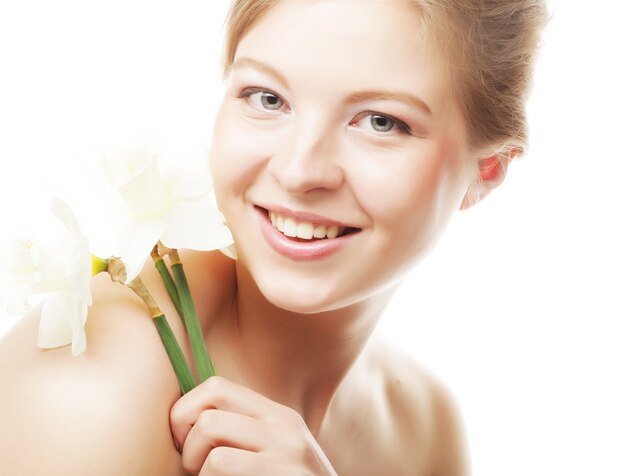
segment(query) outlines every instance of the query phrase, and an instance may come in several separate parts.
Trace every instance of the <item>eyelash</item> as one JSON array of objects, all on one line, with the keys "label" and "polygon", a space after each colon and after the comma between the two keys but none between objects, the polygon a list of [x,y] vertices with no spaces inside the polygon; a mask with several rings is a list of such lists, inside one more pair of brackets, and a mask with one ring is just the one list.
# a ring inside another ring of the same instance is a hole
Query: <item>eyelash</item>
[{"label": "eyelash", "polygon": [[[357,115],[358,119],[354,119],[349,123],[352,124],[358,122],[368,117],[381,117],[389,120],[393,122],[397,131],[402,134],[407,135],[412,135],[412,130],[405,122],[398,119],[393,116],[386,114],[381,113],[374,111],[367,111]],[[386,134],[388,133],[375,131],[381,134]],[[393,129],[388,132],[393,132]]]},{"label": "eyelash", "polygon": [[[390,115],[381,113],[374,111],[367,111],[358,115],[358,119],[350,121],[351,124],[358,122],[367,117],[372,116],[382,117],[392,121],[397,129],[399,133],[406,135],[412,135],[411,128],[404,122]],[[285,104],[286,102],[280,95],[268,89],[255,87],[246,87],[236,96],[240,99],[249,99],[253,94],[260,93],[266,93],[277,97]],[[267,111],[271,111],[269,108]]]},{"label": "eyelash", "polygon": [[[276,97],[280,99],[285,104],[286,102],[280,95],[270,90],[263,88],[249,87],[244,89],[236,96],[240,99],[249,99],[253,95],[257,93],[265,93]],[[267,111],[271,111],[270,109],[266,109]]]}]

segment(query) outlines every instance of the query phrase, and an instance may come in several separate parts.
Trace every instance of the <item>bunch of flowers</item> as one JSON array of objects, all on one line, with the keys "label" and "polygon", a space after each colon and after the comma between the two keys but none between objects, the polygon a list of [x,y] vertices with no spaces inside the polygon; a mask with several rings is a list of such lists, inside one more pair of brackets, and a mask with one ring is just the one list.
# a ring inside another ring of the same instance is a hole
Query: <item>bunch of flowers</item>
[{"label": "bunch of flowers", "polygon": [[85,351],[87,345],[84,327],[91,303],[90,280],[93,275],[107,271],[113,280],[128,287],[142,299],[146,305],[172,364],[183,394],[192,389],[196,382],[179,345],[165,317],[139,275],[144,263],[151,257],[187,330],[199,379],[203,381],[215,373],[207,352],[187,280],[178,253],[178,249],[209,250],[220,249],[232,256],[233,240],[221,214],[211,200],[212,185],[204,147],[176,147],[161,145],[160,138],[144,133],[134,133],[100,150],[94,163],[97,177],[104,180],[105,185],[97,199],[99,206],[98,217],[106,216],[106,228],[98,237],[107,236],[109,253],[105,256],[94,256],[90,250],[90,241],[81,230],[79,223],[69,205],[58,197],[52,199],[51,208],[57,227],[41,237],[31,232],[19,232],[0,248],[0,301],[10,314],[23,314],[31,310],[33,296],[43,295],[38,344],[42,349],[70,345],[75,356]]}]

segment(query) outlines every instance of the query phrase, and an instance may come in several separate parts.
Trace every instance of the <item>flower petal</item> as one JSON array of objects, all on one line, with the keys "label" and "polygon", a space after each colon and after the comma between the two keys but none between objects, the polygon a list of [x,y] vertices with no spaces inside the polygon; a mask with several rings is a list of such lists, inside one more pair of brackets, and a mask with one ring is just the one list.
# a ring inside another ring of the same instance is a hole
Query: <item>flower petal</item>
[{"label": "flower petal", "polygon": [[86,241],[80,243],[76,246],[72,255],[66,264],[67,272],[67,283],[78,300],[91,306],[92,301],[90,283],[92,275],[91,260],[91,255]]},{"label": "flower petal", "polygon": [[106,193],[93,198],[87,197],[81,206],[85,210],[84,217],[84,234],[89,237],[89,247],[92,254],[101,257],[119,256],[120,253],[118,248],[119,232],[130,219],[130,214],[123,200],[119,195],[111,193]]},{"label": "flower petal", "polygon": [[52,212],[57,219],[63,223],[70,233],[74,236],[82,236],[76,217],[67,203],[57,196],[53,196],[51,202],[51,208]]},{"label": "flower petal", "polygon": [[70,293],[66,292],[56,292],[48,295],[44,301],[41,316],[39,328],[38,346],[42,348],[54,348],[72,343],[73,323],[76,319],[76,310],[75,301]]},{"label": "flower petal", "polygon": [[83,302],[70,292],[58,292],[50,295],[45,299],[40,320],[38,343],[39,348],[55,348],[72,343],[72,353],[75,357],[86,350],[86,336],[84,328],[88,311],[88,304]]},{"label": "flower petal", "polygon": [[159,219],[141,220],[130,222],[120,231],[119,242],[120,257],[126,266],[127,278],[127,282],[132,281],[140,272],[153,247],[157,244],[166,225],[166,221]]},{"label": "flower petal", "polygon": [[66,277],[66,262],[71,256],[73,245],[69,236],[64,230],[59,234],[59,238],[58,242],[51,246],[40,246],[38,250],[38,259],[37,270],[39,274],[37,283],[33,286],[33,290],[37,293],[41,293],[61,291],[67,288]]},{"label": "flower petal", "polygon": [[41,277],[38,267],[39,261],[39,248],[35,239],[31,236],[16,236],[9,240],[3,240],[0,244],[0,302],[9,314],[20,315],[30,311],[31,307],[28,302],[29,298],[36,293],[34,289]]},{"label": "flower petal", "polygon": [[226,256],[234,260],[237,260],[238,256],[237,254],[237,250],[235,245],[234,243],[224,248],[220,248],[219,251],[223,253]]},{"label": "flower petal", "polygon": [[161,174],[167,182],[173,199],[199,198],[207,195],[213,188],[212,180],[209,168],[208,149],[204,144],[194,144],[192,140],[190,143],[180,144],[171,144],[158,159]]},{"label": "flower petal", "polygon": [[[7,314],[18,316],[24,315],[32,310],[32,307],[28,301],[33,294],[31,286],[12,286],[5,292],[0,292],[0,300]],[[4,286],[4,283],[0,283],[1,286]]]},{"label": "flower petal", "polygon": [[118,192],[124,201],[129,211],[134,218],[139,219],[143,219],[162,215],[167,208],[169,200],[169,192],[168,187],[162,176],[157,163],[155,162],[118,188]]},{"label": "flower petal", "polygon": [[87,317],[88,309],[88,304],[79,300],[75,300],[74,307],[75,305],[75,312],[72,324],[72,352],[73,356],[77,356],[86,350],[86,334],[84,328]]},{"label": "flower petal", "polygon": [[142,130],[126,130],[119,132],[113,133],[111,138],[107,141],[108,145],[100,153],[94,168],[99,173],[105,176],[111,186],[118,187],[126,183],[155,162],[160,146],[160,140],[153,132]]},{"label": "flower petal", "polygon": [[167,215],[167,226],[161,237],[161,241],[168,247],[177,249],[212,250],[227,247],[233,243],[232,235],[224,223],[223,215],[206,201],[194,201],[190,200],[177,202],[172,206]]}]

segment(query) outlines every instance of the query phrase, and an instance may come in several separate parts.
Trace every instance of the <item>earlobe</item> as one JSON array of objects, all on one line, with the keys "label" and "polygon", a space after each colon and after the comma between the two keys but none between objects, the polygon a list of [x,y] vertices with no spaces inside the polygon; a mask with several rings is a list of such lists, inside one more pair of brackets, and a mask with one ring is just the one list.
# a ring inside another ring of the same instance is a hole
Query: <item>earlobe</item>
[{"label": "earlobe", "polygon": [[479,159],[478,164],[478,173],[476,178],[471,184],[461,204],[460,209],[463,210],[471,207],[486,197],[489,193],[503,182],[507,172],[510,163],[520,152],[520,148],[513,148],[504,152],[498,153]]}]

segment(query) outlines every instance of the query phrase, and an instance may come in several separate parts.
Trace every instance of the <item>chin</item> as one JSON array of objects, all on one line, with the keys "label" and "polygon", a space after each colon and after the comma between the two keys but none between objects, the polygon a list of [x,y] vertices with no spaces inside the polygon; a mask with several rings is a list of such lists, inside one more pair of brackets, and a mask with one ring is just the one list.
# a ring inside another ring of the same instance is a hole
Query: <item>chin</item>
[{"label": "chin", "polygon": [[303,286],[296,284],[281,286],[274,282],[266,286],[260,285],[260,290],[263,295],[272,305],[290,312],[308,315],[320,313],[342,307],[333,297],[325,294],[308,286]]},{"label": "chin", "polygon": [[296,279],[276,279],[271,276],[263,277],[259,276],[255,280],[259,291],[266,300],[274,306],[283,310],[299,314],[310,315],[322,313],[335,310],[349,306],[355,301],[342,295],[341,289],[329,283],[323,285],[305,280],[300,281]]}]

